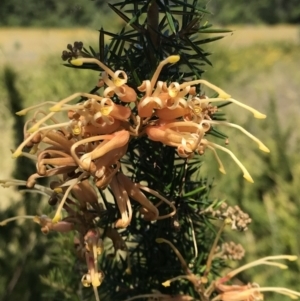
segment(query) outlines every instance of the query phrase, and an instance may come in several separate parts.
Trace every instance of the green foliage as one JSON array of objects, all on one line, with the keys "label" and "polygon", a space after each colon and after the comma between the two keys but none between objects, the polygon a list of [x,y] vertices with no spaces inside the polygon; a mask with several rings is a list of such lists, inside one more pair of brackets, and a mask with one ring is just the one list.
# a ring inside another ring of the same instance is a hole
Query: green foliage
[{"label": "green foliage", "polygon": [[[108,7],[108,3],[113,4],[121,1],[113,0],[85,0],[67,1],[45,0],[38,1],[34,0],[29,0],[25,2],[21,0],[1,0],[0,5],[0,26],[32,26],[55,27],[71,27],[86,26],[99,28],[99,25],[107,27],[109,25],[112,14]],[[249,24],[264,23],[268,24],[287,23],[292,23],[297,24],[300,20],[300,9],[298,4],[298,0],[280,1],[271,0],[255,1],[250,2],[246,0],[240,1],[231,0],[227,1],[217,0],[212,1],[208,1],[208,8],[215,16],[216,20],[212,21],[222,24]],[[167,12],[168,21],[172,27],[172,16]]]},{"label": "green foliage", "polygon": [[[275,254],[294,254],[299,256],[300,250],[298,240],[294,238],[299,236],[298,226],[298,222],[300,218],[298,191],[299,179],[299,160],[297,154],[297,146],[299,139],[295,141],[292,136],[294,132],[293,127],[283,129],[278,118],[279,111],[275,104],[275,100],[271,98],[268,110],[268,118],[259,129],[269,136],[265,141],[272,151],[269,155],[259,154],[255,159],[256,173],[255,177],[257,181],[250,187],[246,185],[241,181],[234,181],[238,176],[239,172],[231,171],[229,176],[223,181],[218,181],[220,191],[227,191],[231,202],[236,202],[246,210],[250,215],[253,221],[250,228],[244,237],[227,234],[247,246],[247,261],[263,256],[264,253]],[[290,268],[289,272],[283,279],[281,273],[275,273],[270,269],[266,270],[260,267],[248,271],[244,277],[248,279],[249,276],[261,284],[269,282],[276,286],[282,286],[284,281],[286,286],[299,290],[298,276],[300,272],[300,266],[299,261]],[[242,138],[240,143],[248,143]],[[245,127],[249,126],[251,122],[246,122]],[[276,296],[274,300],[282,300]],[[252,242],[256,247],[251,247]]]},{"label": "green foliage", "polygon": [[300,10],[298,0],[290,0],[286,1],[282,0],[277,1],[273,0],[252,1],[242,0],[238,1],[232,0],[225,1],[219,0],[209,1],[208,7],[216,17],[218,23],[223,25],[228,24],[251,24],[264,23],[268,24],[287,23],[299,23],[300,19]]},{"label": "green foliage", "polygon": [[[251,86],[256,81],[258,77],[264,77],[270,74],[273,76],[273,70],[277,65],[281,64],[280,68],[289,68],[292,78],[297,69],[293,67],[293,62],[299,59],[298,45],[289,42],[281,41],[273,42],[263,42],[252,44],[246,47],[239,47],[231,49],[211,46],[210,50],[215,62],[212,68],[207,68],[206,70],[205,77],[219,85],[229,85],[231,89],[245,85]],[[269,91],[273,92],[274,86],[270,85]],[[276,35],[276,27],[274,30],[274,35]],[[274,73],[274,80],[276,80],[275,76],[279,77]],[[230,39],[230,37],[226,37],[225,39]],[[254,96],[251,93],[251,98]]]},{"label": "green foliage", "polygon": [[[1,247],[0,258],[1,271],[0,279],[1,287],[0,292],[1,300],[13,300],[20,299],[25,301],[41,298],[42,292],[48,288],[41,285],[32,285],[32,283],[39,283],[39,273],[46,273],[50,266],[47,262],[47,252],[51,247],[51,242],[42,235],[34,224],[25,222],[16,227],[15,223],[8,224],[6,227],[0,227],[0,249]],[[23,99],[16,87],[17,75],[11,68],[5,68],[3,74],[3,78],[8,95],[8,101],[6,105],[10,108],[12,116],[16,116],[12,113],[22,108],[23,103]],[[10,207],[5,211],[0,213],[0,220],[4,220],[8,217],[18,214],[36,214],[40,207],[40,198],[36,195],[29,195],[25,193],[22,201]],[[26,179],[34,170],[34,165],[21,157],[17,162],[16,168],[14,172],[14,176],[20,179]],[[23,119],[15,118],[14,129],[15,144],[17,145],[23,140]],[[22,168],[17,168],[17,166],[22,166]]]},{"label": "green foliage", "polygon": [[[207,13],[204,7],[194,2],[190,4],[186,1],[184,7],[181,1],[173,1],[172,4],[164,5],[158,0],[156,8],[154,4],[149,6],[150,0],[141,5],[136,1],[128,1],[128,0],[114,5],[110,5],[113,11],[123,19],[127,24],[119,34],[108,32],[102,29],[100,30],[99,43],[99,53],[90,47],[90,51],[84,47],[79,53],[84,57],[94,57],[105,63],[114,70],[124,69],[129,74],[128,85],[135,87],[139,86],[144,78],[150,78],[157,66],[159,61],[170,55],[180,55],[180,62],[171,67],[163,69],[161,73],[161,80],[171,80],[170,73],[173,78],[181,78],[183,73],[185,77],[195,77],[199,78],[203,72],[202,67],[207,64],[212,65],[207,56],[211,54],[198,46],[200,45],[210,43],[222,38],[224,36],[209,37],[207,34],[223,33],[230,32],[230,30],[212,28],[212,24],[207,23],[204,18]],[[95,64],[86,64],[76,68],[80,69],[102,70]],[[112,37],[111,41],[107,46],[105,36]],[[68,66],[75,68],[70,63]],[[124,14],[120,9],[128,13]],[[74,57],[78,57],[75,52]],[[133,14],[132,18],[129,13]]]},{"label": "green foliage", "polygon": [[98,26],[101,24],[103,16],[107,11],[107,6],[105,1],[100,0],[88,1],[84,0],[68,1],[44,0],[39,1],[29,0],[25,2],[21,0],[14,0],[13,2],[8,0],[2,0],[0,3],[0,25],[5,26],[35,26],[54,27],[85,26]]},{"label": "green foliage", "polygon": [[[299,167],[299,135],[296,129],[299,125],[297,117],[298,112],[294,95],[299,94],[297,84],[299,76],[299,71],[293,63],[299,59],[298,45],[286,43],[271,43],[269,44],[256,44],[248,47],[230,50],[216,51],[214,68],[206,72],[206,77],[213,80],[222,86],[226,86],[228,91],[235,91],[243,97],[253,100],[253,104],[259,105],[258,100],[266,113],[268,118],[255,126],[252,119],[239,112],[231,113],[229,108],[225,110],[233,121],[242,122],[243,126],[260,137],[264,136],[264,142],[271,150],[270,154],[257,153],[255,148],[249,145],[249,140],[233,131],[225,132],[229,137],[230,147],[243,161],[253,174],[255,181],[254,185],[248,185],[240,178],[240,171],[227,165],[230,169],[226,176],[216,174],[216,180],[218,191],[216,195],[224,195],[230,204],[237,204],[249,213],[253,221],[251,226],[244,236],[227,232],[227,236],[247,246],[245,263],[267,254],[300,254],[300,247],[297,239],[299,232],[298,222],[300,218],[298,191]],[[270,269],[257,268],[249,271],[242,277],[245,281],[250,277],[262,285],[268,283],[279,286],[287,286],[299,290],[298,276],[300,271],[299,260],[285,276]],[[203,167],[207,173],[216,167],[214,160],[207,156]],[[272,300],[281,300],[281,297],[273,296]]]},{"label": "green foliage", "polygon": [[[211,223],[206,217],[199,215],[199,211],[212,203],[208,196],[212,185],[205,180],[192,181],[191,177],[199,167],[199,161],[197,160],[188,163],[179,158],[175,153],[174,149],[151,142],[147,139],[132,140],[124,165],[131,166],[130,171],[135,182],[147,183],[147,187],[155,187],[156,191],[168,197],[178,209],[175,217],[151,223],[144,221],[139,214],[136,214],[131,223],[126,229],[120,233],[124,238],[129,247],[129,261],[120,261],[116,266],[116,260],[112,261],[106,256],[102,257],[101,265],[106,277],[100,289],[101,294],[105,300],[123,300],[131,296],[148,293],[154,290],[158,290],[162,293],[171,294],[177,294],[181,292],[188,292],[193,296],[195,293],[191,284],[178,282],[170,287],[165,288],[160,284],[164,281],[182,273],[182,267],[177,257],[168,245],[156,243],[156,239],[161,237],[173,242],[189,264],[190,269],[196,273],[205,269],[206,256],[209,252],[215,233],[211,228],[203,226]],[[124,272],[130,267],[130,274]],[[167,214],[167,211],[160,210],[162,214]],[[214,266],[222,264],[217,261]],[[113,291],[112,287],[119,288]],[[155,202],[154,198],[150,201]]]}]

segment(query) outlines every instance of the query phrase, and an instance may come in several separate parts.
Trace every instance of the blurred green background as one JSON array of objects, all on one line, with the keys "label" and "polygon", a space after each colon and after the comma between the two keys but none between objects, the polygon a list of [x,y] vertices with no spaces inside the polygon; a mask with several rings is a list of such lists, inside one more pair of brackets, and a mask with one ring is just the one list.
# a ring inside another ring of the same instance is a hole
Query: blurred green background
[{"label": "blurred green background", "polygon": [[[236,130],[220,129],[229,136],[229,147],[241,160],[253,176],[255,183],[249,184],[243,180],[241,173],[229,157],[221,155],[228,175],[220,175],[212,154],[205,154],[201,175],[214,180],[215,187],[210,198],[226,199],[229,204],[237,204],[250,214],[253,222],[246,233],[226,232],[225,239],[244,244],[246,251],[245,263],[266,255],[285,254],[300,255],[300,162],[299,158],[300,142],[299,127],[300,105],[299,101],[300,89],[300,6],[297,0],[230,1],[213,0],[207,5],[214,15],[204,17],[220,27],[234,29],[225,38],[206,47],[212,54],[211,59],[213,67],[207,66],[204,78],[220,86],[235,98],[268,114],[267,120],[256,120],[247,112],[233,104],[223,108],[231,121],[242,125],[262,140],[272,150],[269,155],[260,152],[252,142]],[[85,46],[93,45],[97,50],[98,30],[102,25],[105,30],[118,30],[122,25],[118,17],[111,13],[105,0],[78,0],[74,1],[38,0],[0,0],[0,118],[1,137],[0,154],[0,179],[10,178],[13,172],[16,177],[22,174],[22,165],[15,165],[10,150],[15,147],[16,139],[13,130],[17,126],[11,112],[13,99],[24,106],[44,101],[57,101],[75,92],[90,90],[96,83],[99,76],[96,72],[70,69],[62,66],[61,53],[69,42],[82,41]],[[38,226],[26,221],[20,221],[0,228],[0,300],[55,300],[47,294],[52,289],[39,277],[47,274],[56,263],[50,261],[49,254],[59,254],[51,238],[40,235]],[[283,273],[272,268],[255,268],[242,276],[243,280],[257,282],[262,286],[286,286],[300,291],[300,260]],[[23,198],[14,189],[0,188],[0,220],[13,215],[42,213],[47,201],[31,195],[26,195],[25,202],[17,202]],[[67,237],[63,242],[66,246],[73,244]],[[56,300],[66,300],[68,295],[62,295]],[[273,300],[282,300],[277,296],[267,296]],[[64,278],[59,284],[64,288]],[[70,273],[77,272],[70,268]]]}]

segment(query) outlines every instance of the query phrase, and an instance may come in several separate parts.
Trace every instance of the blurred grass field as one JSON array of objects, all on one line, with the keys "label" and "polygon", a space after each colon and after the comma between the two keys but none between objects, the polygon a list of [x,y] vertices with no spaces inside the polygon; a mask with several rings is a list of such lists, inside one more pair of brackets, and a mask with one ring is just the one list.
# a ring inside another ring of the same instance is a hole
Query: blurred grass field
[{"label": "blurred grass field", "polygon": [[[206,47],[213,53],[211,57],[213,67],[207,66],[204,78],[220,86],[235,98],[264,112],[270,117],[266,120],[254,120],[252,115],[233,105],[223,108],[231,120],[243,125],[267,144],[271,150],[270,155],[260,154],[255,145],[238,131],[221,129],[229,135],[229,146],[245,165],[256,182],[252,185],[243,181],[240,171],[227,155],[221,156],[228,174],[221,175],[212,156],[207,153],[202,169],[202,175],[214,180],[216,187],[211,197],[227,199],[229,203],[237,203],[249,213],[254,221],[254,227],[245,234],[232,238],[238,241],[242,240],[247,246],[248,261],[261,256],[284,253],[300,255],[300,230],[299,226],[300,216],[300,203],[298,190],[300,186],[300,164],[299,155],[300,143],[299,127],[300,105],[299,99],[300,91],[300,31],[298,27],[286,26],[276,27],[256,27],[234,28],[233,34],[228,34],[226,38]],[[75,70],[63,67],[60,57],[67,44],[76,41],[82,41],[86,45],[97,45],[98,31],[78,29],[71,30],[7,29],[1,28],[0,34],[0,122],[2,141],[0,148],[0,166],[0,179],[9,177],[14,163],[9,150],[13,148],[12,131],[12,121],[7,105],[7,94],[3,79],[3,70],[6,65],[12,67],[18,74],[17,87],[27,105],[45,101],[57,101],[73,93],[87,91],[96,84],[98,77],[97,71]],[[264,270],[256,271],[254,281],[266,283],[263,278],[268,277],[273,285],[283,286],[280,274]],[[299,290],[300,262],[285,276],[285,284]],[[18,198],[11,190],[0,188],[1,197],[0,210]]]},{"label": "blurred grass field", "polygon": [[[60,53],[69,41],[84,40],[85,45],[96,44],[98,40],[98,31],[79,28],[75,29],[50,29],[28,28],[0,28],[0,67],[7,63],[11,64],[15,67],[21,67],[29,63],[29,64],[42,62],[48,54],[55,54]],[[300,29],[296,26],[282,25],[271,27],[263,26],[229,27],[234,32],[222,40],[216,43],[219,50],[222,49],[231,50],[242,47],[246,47],[258,43],[273,43],[273,42],[298,44],[300,39]]]}]

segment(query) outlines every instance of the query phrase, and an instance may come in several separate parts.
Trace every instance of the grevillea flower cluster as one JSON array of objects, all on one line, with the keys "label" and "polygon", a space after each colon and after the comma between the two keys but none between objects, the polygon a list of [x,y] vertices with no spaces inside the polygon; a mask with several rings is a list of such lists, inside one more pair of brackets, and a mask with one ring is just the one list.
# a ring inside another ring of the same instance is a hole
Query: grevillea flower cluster
[{"label": "grevillea flower cluster", "polygon": [[[215,103],[230,102],[253,113],[254,117],[261,119],[267,116],[236,100],[220,88],[205,80],[199,79],[181,82],[164,82],[159,80],[161,70],[164,66],[177,63],[181,58],[177,55],[173,55],[160,62],[150,79],[145,79],[140,86],[135,89],[127,84],[128,76],[124,70],[113,71],[97,59],[87,58],[76,58],[69,62],[77,67],[86,63],[97,65],[104,70],[98,83],[101,94],[76,93],[58,102],[43,102],[16,113],[21,116],[33,110],[33,116],[24,125],[24,140],[14,152],[13,157],[24,156],[36,162],[36,172],[29,177],[26,183],[16,180],[1,181],[3,186],[24,185],[31,189],[40,191],[48,196],[50,205],[57,209],[52,218],[45,216],[26,216],[40,225],[44,234],[50,231],[66,232],[75,231],[77,236],[75,242],[82,257],[86,259],[87,272],[82,278],[83,286],[93,286],[98,301],[97,287],[101,284],[104,276],[98,267],[97,261],[103,250],[101,234],[95,225],[95,219],[99,218],[105,207],[99,200],[97,191],[110,187],[121,217],[109,229],[108,234],[114,242],[118,239],[116,228],[125,228],[130,224],[133,213],[131,201],[139,202],[141,216],[148,221],[155,221],[171,217],[176,214],[176,208],[173,203],[152,188],[132,181],[126,172],[122,171],[120,161],[125,155],[131,139],[138,139],[143,136],[176,149],[179,157],[190,159],[196,154],[203,155],[207,150],[212,151],[219,165],[219,171],[226,173],[217,151],[226,152],[241,169],[246,180],[253,182],[249,173],[236,156],[226,147],[210,141],[208,135],[213,126],[232,127],[242,132],[255,142],[263,152],[269,152],[268,148],[257,138],[240,126],[229,122],[213,120],[213,115],[219,110]],[[200,85],[212,90],[217,97],[212,98],[200,93]],[[49,187],[42,187],[35,182],[42,177],[50,178]],[[220,289],[220,284],[217,288],[225,294],[242,294],[242,290]],[[169,211],[161,215],[160,208],[161,204],[167,204]],[[243,288],[243,292],[255,293],[257,288]],[[56,116],[63,114],[63,121]],[[231,300],[247,300],[239,297]],[[14,219],[10,218],[1,224]],[[80,101],[75,103],[80,96]],[[219,297],[223,300],[228,298]]]}]

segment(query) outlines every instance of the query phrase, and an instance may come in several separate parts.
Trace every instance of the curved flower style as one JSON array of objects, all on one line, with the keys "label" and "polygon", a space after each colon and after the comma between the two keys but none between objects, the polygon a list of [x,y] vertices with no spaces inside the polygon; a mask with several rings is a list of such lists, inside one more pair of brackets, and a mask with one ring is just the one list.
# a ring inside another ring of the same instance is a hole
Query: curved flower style
[{"label": "curved flower style", "polygon": [[[142,85],[138,87],[138,90],[145,93],[145,94],[141,99],[138,105],[138,113],[140,117],[151,117],[154,109],[161,109],[167,106],[166,102],[169,96],[168,95],[163,82],[159,81],[157,82],[158,77],[163,67],[167,64],[172,64],[178,62],[180,57],[175,55],[167,58],[160,63],[157,68],[151,79],[152,80],[147,80],[143,81]],[[155,84],[156,84],[156,88],[154,89]]]},{"label": "curved flower style", "polygon": [[[126,102],[131,102],[136,101],[137,96],[135,91],[130,86],[126,85],[127,81],[127,75],[124,71],[120,70],[114,72],[104,64],[97,59],[89,58],[76,58],[78,59],[71,60],[70,63],[76,66],[80,66],[84,63],[94,63],[104,70],[102,74],[102,79],[107,86],[103,93],[104,97],[110,97],[116,94],[121,101]],[[107,76],[110,75],[111,79]]]}]

